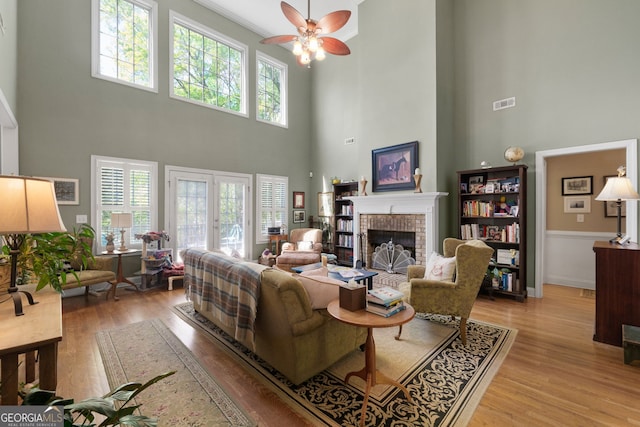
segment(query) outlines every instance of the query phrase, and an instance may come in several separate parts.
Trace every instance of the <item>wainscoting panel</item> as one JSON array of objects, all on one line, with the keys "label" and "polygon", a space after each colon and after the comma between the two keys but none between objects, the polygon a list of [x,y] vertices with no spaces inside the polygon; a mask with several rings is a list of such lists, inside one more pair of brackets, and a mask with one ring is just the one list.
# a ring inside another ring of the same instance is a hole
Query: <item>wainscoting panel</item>
[{"label": "wainscoting panel", "polygon": [[544,260],[545,269],[543,283],[547,283],[587,289],[595,289],[595,255],[593,251],[593,242],[598,241],[606,241],[613,237],[611,233],[593,233],[562,231],[547,231],[545,236],[546,240],[546,247],[544,251],[545,262]]}]

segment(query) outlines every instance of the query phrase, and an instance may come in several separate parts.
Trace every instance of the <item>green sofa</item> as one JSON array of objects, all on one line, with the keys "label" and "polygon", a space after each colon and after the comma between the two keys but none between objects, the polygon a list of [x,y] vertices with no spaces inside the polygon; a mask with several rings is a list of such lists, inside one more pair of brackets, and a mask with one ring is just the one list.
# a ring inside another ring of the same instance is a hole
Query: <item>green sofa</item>
[{"label": "green sofa", "polygon": [[[351,352],[359,349],[366,339],[366,329],[345,324],[331,317],[325,309],[312,309],[309,295],[299,280],[286,272],[264,266],[259,266],[239,259],[235,262],[247,265],[252,269],[259,271],[259,288],[256,311],[253,349],[249,344],[242,343],[296,385],[321,372]],[[214,275],[221,275],[225,273],[198,259],[182,255],[185,262],[185,274],[184,285],[188,296],[190,292],[190,287],[202,282],[200,274],[204,271]],[[210,320],[232,337],[237,333],[236,325],[221,321],[220,313],[210,308],[210,304],[200,303],[197,298],[190,298],[194,304],[194,309]],[[217,254],[207,251],[209,258],[221,257],[230,262],[224,254]]]}]

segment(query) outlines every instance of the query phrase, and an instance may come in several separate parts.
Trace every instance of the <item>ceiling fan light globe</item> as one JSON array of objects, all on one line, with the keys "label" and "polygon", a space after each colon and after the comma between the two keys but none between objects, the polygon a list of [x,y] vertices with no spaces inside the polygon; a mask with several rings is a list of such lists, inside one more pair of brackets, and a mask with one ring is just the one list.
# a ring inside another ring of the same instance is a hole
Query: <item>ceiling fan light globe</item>
[{"label": "ceiling fan light globe", "polygon": [[302,44],[299,40],[296,40],[293,45],[293,48],[292,53],[297,56],[301,55],[303,53]]},{"label": "ceiling fan light globe", "polygon": [[321,61],[325,59],[326,58],[326,54],[323,48],[321,47],[320,46],[316,52],[315,57],[316,60]]},{"label": "ceiling fan light globe", "polygon": [[308,48],[309,47],[310,52],[315,52],[318,50],[319,46],[318,39],[314,36],[313,36],[309,38]]},{"label": "ceiling fan light globe", "polygon": [[310,63],[311,62],[311,58],[309,52],[307,51],[305,51],[301,54],[300,61],[303,65],[306,65]]}]

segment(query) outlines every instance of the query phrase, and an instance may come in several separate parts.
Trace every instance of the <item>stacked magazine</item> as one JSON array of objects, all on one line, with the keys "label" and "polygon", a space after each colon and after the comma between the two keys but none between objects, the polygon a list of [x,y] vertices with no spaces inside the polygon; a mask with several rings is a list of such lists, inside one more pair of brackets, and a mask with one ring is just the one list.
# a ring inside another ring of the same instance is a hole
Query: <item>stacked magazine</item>
[{"label": "stacked magazine", "polygon": [[389,287],[383,287],[379,288],[375,288],[368,291],[367,296],[367,304],[366,311],[385,317],[391,316],[405,309],[406,308],[403,302],[404,294],[396,289]]}]

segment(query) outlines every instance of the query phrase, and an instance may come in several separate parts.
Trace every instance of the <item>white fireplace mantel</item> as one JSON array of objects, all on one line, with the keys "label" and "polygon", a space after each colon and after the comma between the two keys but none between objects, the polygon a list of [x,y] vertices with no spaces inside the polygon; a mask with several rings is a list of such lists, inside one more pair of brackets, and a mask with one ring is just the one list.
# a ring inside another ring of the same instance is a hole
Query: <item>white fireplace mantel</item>
[{"label": "white fireplace mantel", "polygon": [[[425,238],[427,254],[438,250],[439,245],[438,226],[438,200],[442,197],[448,196],[448,192],[430,192],[428,193],[407,193],[349,197],[345,198],[352,201],[354,205],[353,220],[353,230],[360,230],[360,214],[367,214],[392,215],[397,214],[425,214]],[[358,245],[354,245],[354,263],[359,257],[359,250]]]}]

